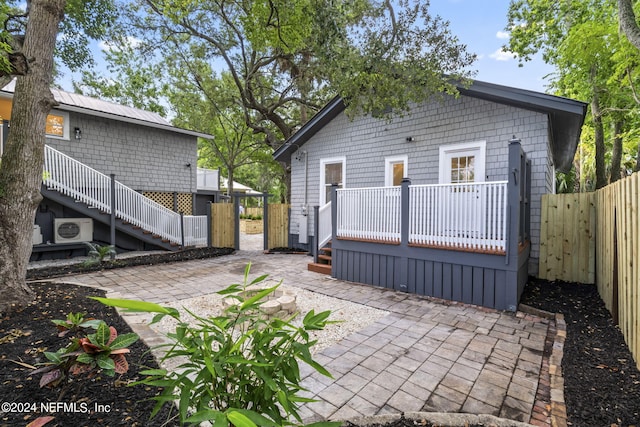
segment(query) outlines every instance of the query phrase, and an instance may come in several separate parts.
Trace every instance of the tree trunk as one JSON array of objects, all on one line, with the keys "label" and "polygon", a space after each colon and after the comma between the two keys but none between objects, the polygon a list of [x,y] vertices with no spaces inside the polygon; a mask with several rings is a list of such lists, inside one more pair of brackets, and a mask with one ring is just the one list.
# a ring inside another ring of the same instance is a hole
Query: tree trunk
[{"label": "tree trunk", "polygon": [[629,41],[638,49],[640,49],[640,32],[633,9],[633,5],[631,0],[618,0],[618,6],[619,24]]},{"label": "tree trunk", "polygon": [[623,147],[623,141],[622,137],[623,127],[624,124],[622,120],[616,120],[614,123],[613,149],[612,150],[611,166],[610,183],[613,183],[621,178],[621,163]]},{"label": "tree trunk", "polygon": [[591,110],[594,126],[595,152],[596,184],[596,189],[602,188],[607,185],[605,161],[605,152],[604,133],[601,110],[600,112],[599,99],[597,93],[597,89],[594,89],[594,93],[591,104]]},{"label": "tree trunk", "polygon": [[53,68],[53,56],[59,24],[63,16],[66,0],[31,0],[28,21],[23,48],[24,55],[30,60],[30,70],[28,74],[17,78],[11,117],[11,127],[7,140],[0,170],[0,284],[0,313],[6,313],[13,307],[29,302],[31,298],[30,291],[26,283],[26,271],[32,247],[32,236],[35,211],[41,199],[40,189],[42,180],[44,152],[46,117],[55,102],[50,90]]}]

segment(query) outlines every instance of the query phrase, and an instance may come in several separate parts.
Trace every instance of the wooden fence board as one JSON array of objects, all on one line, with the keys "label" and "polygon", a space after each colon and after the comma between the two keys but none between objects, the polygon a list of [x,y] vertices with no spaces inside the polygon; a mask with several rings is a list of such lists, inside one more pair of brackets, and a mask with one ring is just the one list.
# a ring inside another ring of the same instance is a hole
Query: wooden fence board
[{"label": "wooden fence board", "polygon": [[595,265],[589,262],[595,260],[595,193],[577,194],[543,195],[542,202],[541,240],[540,246],[539,269],[539,276],[544,279],[574,281],[582,283],[595,283]]},{"label": "wooden fence board", "polygon": [[268,204],[268,248],[270,249],[280,247],[288,247],[289,229],[289,209],[290,205],[286,204]]},{"label": "wooden fence board", "polygon": [[231,203],[213,203],[211,206],[211,220],[212,246],[216,247],[233,248],[234,246],[234,232],[235,226],[233,204]]},{"label": "wooden fence board", "polygon": [[543,195],[542,206],[539,277],[549,280],[562,280],[585,283],[596,283],[599,293],[607,308],[616,320],[640,369],[640,271],[640,172],[592,193],[552,195]]}]

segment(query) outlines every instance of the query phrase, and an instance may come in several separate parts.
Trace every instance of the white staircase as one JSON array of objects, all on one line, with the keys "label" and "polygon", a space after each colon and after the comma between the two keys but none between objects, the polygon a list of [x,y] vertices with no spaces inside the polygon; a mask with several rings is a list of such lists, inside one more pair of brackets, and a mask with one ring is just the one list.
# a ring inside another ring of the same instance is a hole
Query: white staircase
[{"label": "white staircase", "polygon": [[[115,180],[115,216],[124,222],[176,245],[182,245],[184,232],[184,246],[203,246],[207,244],[207,229],[206,216],[183,216],[161,205]],[[111,178],[47,145],[45,145],[45,159],[43,171],[43,183],[50,190],[54,190],[107,214],[111,214]]]}]

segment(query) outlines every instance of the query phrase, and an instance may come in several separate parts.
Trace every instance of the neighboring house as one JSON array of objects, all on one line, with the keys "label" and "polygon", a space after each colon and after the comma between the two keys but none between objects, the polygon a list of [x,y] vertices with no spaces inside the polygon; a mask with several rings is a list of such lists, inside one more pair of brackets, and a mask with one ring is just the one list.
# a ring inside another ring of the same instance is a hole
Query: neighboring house
[{"label": "neighboring house", "polygon": [[[46,127],[47,140],[45,178],[53,180],[62,175],[60,159],[69,156],[74,168],[82,168],[82,174],[73,178],[67,175],[60,179],[73,181],[57,183],[63,187],[74,187],[76,192],[81,187],[100,186],[85,174],[92,173],[91,169],[106,175],[115,174],[115,179],[125,187],[145,197],[141,203],[146,204],[151,199],[171,211],[192,215],[196,210],[197,176],[197,137],[212,138],[210,135],[178,128],[157,114],[55,89],[51,90],[58,104],[48,116]],[[37,213],[36,222],[40,226],[43,244],[52,243],[56,240],[53,227],[55,218],[84,217],[90,216],[85,209],[75,209],[79,206],[68,203],[56,192],[48,191],[53,186],[48,184],[43,189],[44,199]],[[14,86],[13,82],[0,91],[0,115],[3,125],[3,137],[0,141],[0,155],[2,152],[2,142],[10,130],[10,117]],[[139,249],[158,246],[129,235],[119,229],[118,245],[125,249]],[[109,242],[109,226],[100,224],[99,218],[93,218],[94,230],[92,240]],[[127,199],[126,205],[135,204]],[[84,196],[76,196],[84,201]],[[153,235],[157,231],[147,231]],[[125,221],[138,222],[132,219]]]},{"label": "neighboring house", "polygon": [[[259,196],[263,194],[243,184],[233,181],[233,193],[241,193],[248,196]],[[222,177],[220,188],[225,194],[228,194],[228,178]]]},{"label": "neighboring house", "polygon": [[[389,121],[366,117],[348,118],[344,113],[345,105],[336,97],[274,153],[274,158],[291,166],[291,212],[290,245],[314,251],[317,245],[332,237],[331,249],[319,258],[333,259],[332,266],[325,269],[335,277],[453,299],[515,310],[513,295],[503,301],[493,294],[498,289],[488,290],[487,280],[478,282],[477,277],[484,275],[493,281],[518,280],[517,299],[521,292],[523,277],[537,272],[539,249],[541,195],[554,192],[556,170],[567,172],[571,167],[587,107],[585,103],[535,92],[476,81],[468,89],[460,88],[460,96],[414,106],[409,114]],[[456,298],[450,284],[465,270],[468,277],[458,280],[476,289],[475,295]],[[399,186],[404,178],[410,179],[412,197],[404,207]],[[338,206],[333,206],[333,223],[329,207],[332,183],[338,184]],[[328,217],[329,231],[317,239],[315,228],[326,229],[326,220],[315,217],[314,206],[320,207],[318,215]],[[520,187],[507,204],[508,181]],[[478,288],[490,293],[487,302],[478,293]],[[523,216],[513,219],[511,209],[517,209]],[[520,139],[520,144],[510,149],[512,139]],[[420,288],[426,282],[432,290]],[[509,247],[510,236],[517,240]],[[509,226],[521,227],[509,232]],[[386,188],[375,193],[372,188]],[[389,263],[383,270],[380,263]]]}]

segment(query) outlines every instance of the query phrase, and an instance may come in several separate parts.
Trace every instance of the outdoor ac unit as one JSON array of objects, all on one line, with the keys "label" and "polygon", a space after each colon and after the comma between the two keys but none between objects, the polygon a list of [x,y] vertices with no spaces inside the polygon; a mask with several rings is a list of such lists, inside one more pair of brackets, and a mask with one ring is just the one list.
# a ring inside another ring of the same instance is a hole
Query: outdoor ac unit
[{"label": "outdoor ac unit", "polygon": [[59,218],[54,220],[54,243],[65,243],[88,242],[93,241],[93,220],[89,218]]}]

